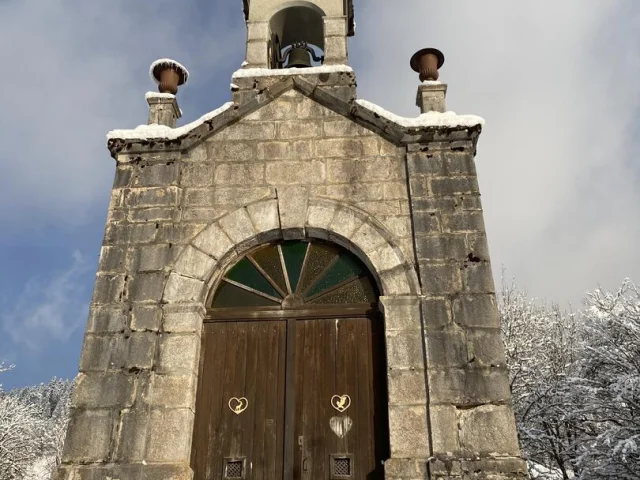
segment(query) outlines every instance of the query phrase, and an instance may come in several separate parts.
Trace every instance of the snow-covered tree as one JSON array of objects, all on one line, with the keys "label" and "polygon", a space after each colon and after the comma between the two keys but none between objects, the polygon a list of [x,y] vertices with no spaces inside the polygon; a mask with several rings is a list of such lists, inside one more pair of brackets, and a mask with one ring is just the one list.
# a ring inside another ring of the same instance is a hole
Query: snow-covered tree
[{"label": "snow-covered tree", "polygon": [[55,378],[47,384],[4,392],[0,391],[0,480],[49,480],[56,466],[60,463],[63,443],[68,421],[70,401],[73,386],[72,382]]},{"label": "snow-covered tree", "polygon": [[16,480],[23,479],[26,470],[29,466],[42,452],[42,442],[43,424],[38,417],[36,407],[22,402],[17,398],[7,394],[0,394],[0,478],[4,480]]},{"label": "snow-covered tree", "polygon": [[527,297],[526,293],[513,282],[509,284],[503,283],[499,304],[508,363],[510,368],[512,398],[523,452],[530,461],[532,477],[540,479],[570,479],[574,477],[579,444],[581,419],[571,407],[574,393],[570,379],[575,373],[575,357],[579,337],[575,314],[565,314],[556,306],[549,307]]},{"label": "snow-covered tree", "polygon": [[549,307],[532,300],[514,284],[504,285],[500,301],[504,337],[510,370],[513,401],[523,452],[530,462],[532,478],[548,479],[613,480],[640,480],[640,288],[626,280],[616,292],[607,292],[599,289],[588,295],[581,311],[565,313],[555,306]]},{"label": "snow-covered tree", "polygon": [[584,428],[591,428],[597,435],[586,444],[579,462],[585,473],[581,478],[590,479],[640,480],[640,287],[626,280],[616,292],[607,292],[599,289],[588,295],[583,314],[583,330],[584,340],[580,361],[581,373],[578,385],[584,410],[591,420]]}]

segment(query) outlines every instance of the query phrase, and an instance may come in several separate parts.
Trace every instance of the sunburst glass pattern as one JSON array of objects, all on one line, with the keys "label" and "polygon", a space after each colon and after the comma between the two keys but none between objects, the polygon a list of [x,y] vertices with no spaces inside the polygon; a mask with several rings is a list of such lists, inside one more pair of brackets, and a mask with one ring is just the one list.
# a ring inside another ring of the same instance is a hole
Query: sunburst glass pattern
[{"label": "sunburst glass pattern", "polygon": [[331,245],[301,241],[289,241],[278,244],[268,245],[246,256],[230,269],[224,277],[214,296],[212,304],[212,308],[269,307],[279,309],[293,304],[297,306],[313,306],[345,304],[371,304],[375,302],[377,294],[373,281],[365,265],[350,252]]}]

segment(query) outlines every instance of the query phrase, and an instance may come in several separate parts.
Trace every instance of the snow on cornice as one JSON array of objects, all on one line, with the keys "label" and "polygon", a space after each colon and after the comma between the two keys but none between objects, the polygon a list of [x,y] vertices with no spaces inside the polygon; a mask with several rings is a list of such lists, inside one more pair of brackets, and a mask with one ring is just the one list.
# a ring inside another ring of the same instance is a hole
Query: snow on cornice
[{"label": "snow on cornice", "polygon": [[107,140],[113,140],[117,139],[124,140],[174,140],[188,133],[231,108],[235,103],[229,102],[219,108],[206,114],[197,120],[181,127],[175,128],[157,124],[145,125],[141,125],[133,129],[112,130],[107,135]]},{"label": "snow on cornice", "polygon": [[323,66],[300,68],[294,67],[292,68],[276,69],[256,68],[240,69],[234,72],[232,76],[233,79],[240,78],[274,76],[283,76],[290,75],[311,74],[334,73],[349,73],[354,72],[352,68],[346,65],[323,65]]},{"label": "snow on cornice", "polygon": [[442,113],[433,111],[422,114],[420,116],[413,118],[402,117],[390,112],[379,106],[365,100],[356,100],[357,104],[388,120],[406,128],[435,127],[468,127],[483,126],[485,122],[483,118],[473,115],[458,115],[451,111]]},{"label": "snow on cornice", "polygon": [[163,93],[151,91],[150,91],[145,94],[145,97],[147,100],[153,98],[171,99],[175,99],[176,98],[174,94],[168,93]]}]

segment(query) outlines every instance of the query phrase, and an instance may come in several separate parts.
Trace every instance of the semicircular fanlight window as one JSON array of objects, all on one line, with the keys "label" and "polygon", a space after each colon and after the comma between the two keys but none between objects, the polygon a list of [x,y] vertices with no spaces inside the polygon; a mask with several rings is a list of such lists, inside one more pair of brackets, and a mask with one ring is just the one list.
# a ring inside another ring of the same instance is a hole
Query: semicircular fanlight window
[{"label": "semicircular fanlight window", "polygon": [[377,294],[372,278],[364,264],[350,252],[332,245],[302,241],[289,241],[265,246],[246,256],[232,267],[224,277],[213,298],[212,308],[262,307],[280,309],[289,304],[313,306],[355,304],[371,304],[376,302]]}]

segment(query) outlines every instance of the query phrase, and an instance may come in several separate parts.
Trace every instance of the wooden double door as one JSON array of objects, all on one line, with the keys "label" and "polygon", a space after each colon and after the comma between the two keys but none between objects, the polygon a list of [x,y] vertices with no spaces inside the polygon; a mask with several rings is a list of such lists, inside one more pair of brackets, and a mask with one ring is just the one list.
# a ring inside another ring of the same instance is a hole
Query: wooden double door
[{"label": "wooden double door", "polygon": [[383,462],[388,456],[388,422],[387,418],[384,343],[378,320],[363,316],[358,318],[331,318],[212,322],[205,325],[201,369],[197,397],[192,462],[196,480],[248,479],[261,480],[383,479]]}]

